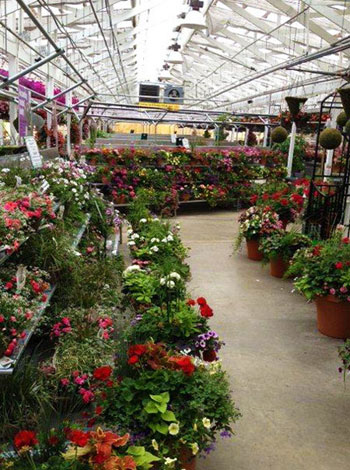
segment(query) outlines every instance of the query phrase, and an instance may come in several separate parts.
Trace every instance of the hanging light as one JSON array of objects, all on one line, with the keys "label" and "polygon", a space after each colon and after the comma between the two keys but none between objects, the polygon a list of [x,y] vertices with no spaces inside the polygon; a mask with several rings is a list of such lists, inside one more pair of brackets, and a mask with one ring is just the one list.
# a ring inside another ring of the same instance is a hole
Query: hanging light
[{"label": "hanging light", "polygon": [[183,62],[183,58],[180,52],[179,53],[180,45],[176,43],[172,45],[169,48],[171,51],[168,58],[165,60],[167,63],[176,64],[182,64]]},{"label": "hanging light", "polygon": [[203,30],[208,28],[206,24],[205,19],[199,10],[203,5],[203,1],[191,0],[189,5],[193,8],[186,14],[185,18],[181,19],[178,26],[182,28],[187,28],[195,30]]}]

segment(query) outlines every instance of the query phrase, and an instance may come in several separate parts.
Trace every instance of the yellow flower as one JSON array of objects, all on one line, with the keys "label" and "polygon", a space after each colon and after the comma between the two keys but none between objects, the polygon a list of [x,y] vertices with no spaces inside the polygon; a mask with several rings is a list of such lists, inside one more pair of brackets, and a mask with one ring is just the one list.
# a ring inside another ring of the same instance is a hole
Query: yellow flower
[{"label": "yellow flower", "polygon": [[62,457],[66,460],[72,460],[88,454],[90,453],[92,449],[90,445],[86,445],[85,447],[81,447],[69,446],[66,452],[62,453]]},{"label": "yellow flower", "polygon": [[159,446],[156,440],[154,438],[152,441],[152,445],[154,449],[154,450],[158,451],[159,450]]},{"label": "yellow flower", "polygon": [[197,428],[197,423],[194,423],[193,427],[194,431],[197,431],[198,427]]},{"label": "yellow flower", "polygon": [[202,421],[204,427],[208,429],[210,429],[211,425],[211,423],[209,419],[207,418],[203,418]]},{"label": "yellow flower", "polygon": [[192,454],[195,455],[198,453],[199,449],[199,447],[197,443],[193,443],[191,444]]},{"label": "yellow flower", "polygon": [[172,459],[168,457],[167,456],[164,460],[165,465],[171,467],[169,468],[173,468],[175,463],[177,460],[177,458],[174,458]]},{"label": "yellow flower", "polygon": [[169,434],[173,435],[177,435],[179,432],[179,425],[176,423],[171,423],[168,428]]}]

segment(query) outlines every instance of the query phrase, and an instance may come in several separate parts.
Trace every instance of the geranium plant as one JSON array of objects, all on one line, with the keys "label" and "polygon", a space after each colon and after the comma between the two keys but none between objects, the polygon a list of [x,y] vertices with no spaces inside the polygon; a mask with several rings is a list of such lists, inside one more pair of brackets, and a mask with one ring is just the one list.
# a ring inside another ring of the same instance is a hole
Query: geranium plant
[{"label": "geranium plant", "polygon": [[307,236],[303,234],[293,231],[289,232],[283,231],[277,231],[268,237],[263,239],[260,246],[260,249],[263,254],[266,261],[280,257],[287,263],[294,255],[296,251],[300,249],[305,247],[309,247],[312,243],[311,239]]}]

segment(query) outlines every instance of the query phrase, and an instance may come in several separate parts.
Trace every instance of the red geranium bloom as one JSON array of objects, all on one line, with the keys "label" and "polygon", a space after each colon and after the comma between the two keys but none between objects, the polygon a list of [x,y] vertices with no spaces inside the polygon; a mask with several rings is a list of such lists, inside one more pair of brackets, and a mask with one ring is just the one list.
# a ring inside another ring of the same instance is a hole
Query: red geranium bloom
[{"label": "red geranium bloom", "polygon": [[54,446],[56,446],[59,442],[59,440],[57,436],[50,436],[48,439],[48,441],[49,445]]},{"label": "red geranium bloom", "polygon": [[181,357],[175,357],[171,358],[175,363],[182,371],[185,375],[191,376],[195,370],[195,367],[193,363],[191,358],[188,356],[185,356]]},{"label": "red geranium bloom", "polygon": [[204,317],[208,318],[213,316],[213,311],[207,304],[202,306],[201,305],[200,310],[201,316]]},{"label": "red geranium bloom", "polygon": [[93,375],[95,379],[103,381],[107,380],[111,375],[112,373],[112,368],[109,366],[103,366],[94,370]]},{"label": "red geranium bloom", "polygon": [[129,347],[128,354],[130,356],[136,355],[139,356],[143,355],[146,351],[146,346],[142,344],[137,344]]},{"label": "red geranium bloom", "polygon": [[186,303],[187,303],[187,305],[193,306],[197,303],[192,299],[188,299]]},{"label": "red geranium bloom", "polygon": [[257,195],[252,195],[250,199],[251,204],[255,205],[256,201],[257,201],[258,197]]},{"label": "red geranium bloom", "polygon": [[197,297],[197,301],[198,305],[203,306],[207,304],[207,302],[205,298],[203,297],[199,297],[198,299]]},{"label": "red geranium bloom", "polygon": [[291,199],[296,203],[301,206],[302,204],[303,206],[304,197],[297,193],[295,193],[291,195]]},{"label": "red geranium bloom", "polygon": [[76,430],[70,430],[67,437],[72,443],[79,447],[85,447],[91,435],[80,430],[74,429]]},{"label": "red geranium bloom", "polygon": [[16,449],[20,450],[22,447],[26,446],[30,447],[34,446],[39,443],[38,442],[35,432],[26,430],[24,430],[17,433],[14,438],[14,444],[16,448]]},{"label": "red geranium bloom", "polygon": [[287,199],[284,198],[280,200],[281,205],[286,206],[290,203],[289,202]]},{"label": "red geranium bloom", "polygon": [[335,268],[338,269],[342,269],[343,267],[343,263],[342,262],[339,262],[335,263]]},{"label": "red geranium bloom", "polygon": [[262,195],[262,199],[265,201],[267,201],[269,199],[269,195],[265,193],[265,194]]},{"label": "red geranium bloom", "polygon": [[131,356],[128,360],[128,364],[130,364],[131,365],[136,363],[139,362],[139,356],[135,355]]},{"label": "red geranium bloom", "polygon": [[350,238],[348,237],[344,237],[342,240],[343,243],[345,244],[349,244],[350,242]]}]

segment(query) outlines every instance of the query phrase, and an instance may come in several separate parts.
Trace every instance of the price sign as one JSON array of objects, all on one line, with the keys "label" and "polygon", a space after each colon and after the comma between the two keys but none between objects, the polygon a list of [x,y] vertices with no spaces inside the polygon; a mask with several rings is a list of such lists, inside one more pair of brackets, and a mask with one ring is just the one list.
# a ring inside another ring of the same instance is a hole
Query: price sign
[{"label": "price sign", "polygon": [[26,146],[30,157],[33,168],[37,169],[42,167],[43,163],[42,157],[40,153],[36,142],[34,137],[32,136],[26,136],[25,139]]}]

